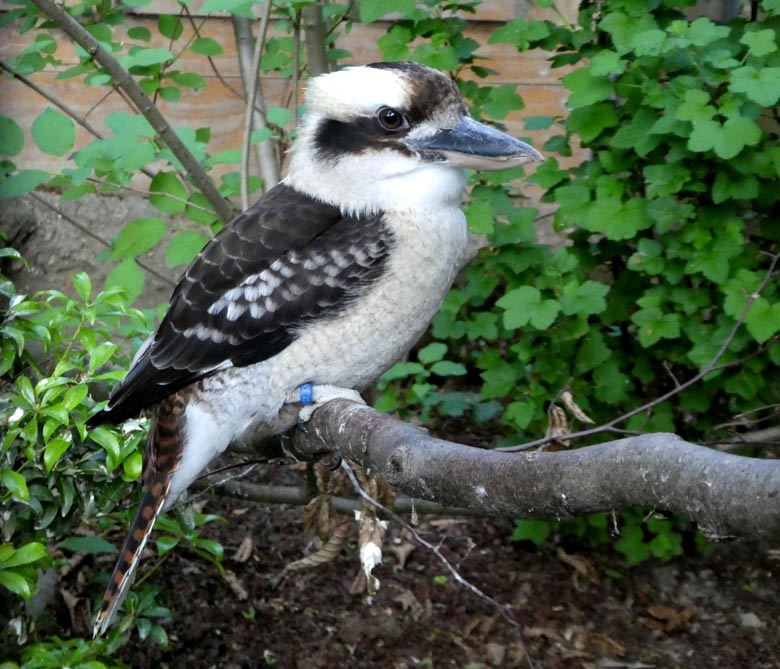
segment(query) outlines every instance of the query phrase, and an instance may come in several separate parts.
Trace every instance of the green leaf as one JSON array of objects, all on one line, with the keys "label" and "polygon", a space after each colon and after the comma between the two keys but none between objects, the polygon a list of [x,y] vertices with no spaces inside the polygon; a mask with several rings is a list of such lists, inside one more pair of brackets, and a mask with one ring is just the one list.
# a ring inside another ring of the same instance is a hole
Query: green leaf
[{"label": "green leaf", "polygon": [[758,57],[763,57],[778,50],[776,45],[777,36],[774,30],[770,29],[764,29],[762,30],[750,30],[745,32],[740,40],[740,42],[748,47],[752,55]]},{"label": "green leaf", "polygon": [[96,555],[101,554],[113,554],[117,552],[117,548],[113,544],[99,536],[74,536],[68,538],[59,545],[66,551],[84,553]]},{"label": "green leaf", "polygon": [[142,292],[144,283],[144,275],[141,269],[133,259],[126,259],[118,264],[110,271],[105,280],[104,285],[106,289],[116,286],[125,289],[129,296],[131,302],[135,300]]},{"label": "green leaf", "polygon": [[609,292],[609,286],[589,280],[580,285],[575,281],[568,283],[563,289],[560,302],[563,313],[567,315],[579,314],[584,315],[597,314],[603,312],[606,307],[606,296]]},{"label": "green leaf", "polygon": [[770,107],[776,104],[780,98],[780,67],[766,67],[759,70],[751,66],[746,66],[732,70],[731,75],[730,90],[739,93],[744,93],[751,100],[764,107]]},{"label": "green leaf", "polygon": [[292,120],[292,112],[285,107],[273,106],[268,108],[266,115],[268,122],[283,128],[289,124]]},{"label": "green leaf", "polygon": [[467,373],[465,366],[460,363],[444,360],[433,363],[430,369],[432,373],[443,377],[454,376],[461,376]]},{"label": "green leaf", "polygon": [[533,519],[522,519],[515,521],[515,528],[511,537],[513,541],[530,541],[537,546],[542,545],[547,539],[551,533],[552,529],[552,525],[549,521]]},{"label": "green leaf", "polygon": [[647,212],[647,201],[641,198],[633,198],[625,202],[616,197],[602,197],[594,201],[589,207],[584,218],[580,223],[582,227],[589,231],[603,233],[611,240],[618,240],[631,239],[641,230],[651,227],[653,222]]},{"label": "green leaf", "polygon": [[5,488],[10,492],[14,498],[20,501],[27,502],[30,500],[29,492],[26,481],[23,475],[9,469],[5,469],[0,476],[0,481]]},{"label": "green leaf", "polygon": [[639,156],[644,156],[657,147],[661,140],[661,136],[652,134],[651,130],[657,120],[657,114],[651,109],[640,109],[631,119],[629,123],[623,123],[609,143],[612,147],[624,149],[633,149]]},{"label": "green leaf", "polygon": [[780,302],[771,305],[765,298],[759,297],[752,304],[747,314],[745,321],[748,330],[755,340],[761,343],[765,342],[775,334],[780,331]]},{"label": "green leaf", "polygon": [[418,353],[418,358],[420,362],[427,365],[439,361],[443,359],[447,352],[447,346],[440,342],[433,342],[420,349]]},{"label": "green leaf", "polygon": [[503,414],[503,421],[507,421],[520,430],[524,430],[528,427],[535,416],[537,408],[534,403],[526,401],[516,401],[509,404]]},{"label": "green leaf", "polygon": [[4,177],[0,182],[0,200],[13,198],[26,193],[36,188],[49,179],[51,175],[43,170],[31,169],[26,169]]},{"label": "green leaf", "polygon": [[0,114],[0,155],[11,156],[18,154],[24,148],[24,135],[22,129],[12,118]]},{"label": "green leaf", "polygon": [[45,111],[33,121],[31,130],[33,140],[40,150],[54,156],[63,156],[71,150],[76,139],[76,125],[72,119],[48,106]]},{"label": "green leaf", "polygon": [[153,248],[165,235],[167,228],[165,221],[158,217],[145,218],[127,223],[114,241],[111,259],[116,260],[123,260],[135,257]]},{"label": "green leaf", "polygon": [[11,571],[0,570],[0,584],[15,594],[21,596],[24,600],[29,600],[32,594],[32,590],[28,581],[21,575],[15,572]]},{"label": "green leaf", "polygon": [[67,439],[63,436],[59,436],[49,440],[44,449],[43,458],[46,471],[49,474],[62,456],[68,449],[70,445],[71,439]]},{"label": "green leaf", "polygon": [[182,231],[175,234],[171,239],[166,249],[166,264],[171,268],[190,263],[198,254],[203,248],[208,241],[208,237],[200,233],[192,231]]},{"label": "green leaf", "polygon": [[212,38],[208,37],[202,37],[195,40],[192,44],[191,49],[194,53],[210,57],[220,55],[224,53],[224,50],[218,42]]},{"label": "green leaf", "polygon": [[182,35],[183,29],[183,24],[180,18],[177,16],[169,14],[161,14],[158,18],[158,30],[163,36],[171,40],[177,40]]},{"label": "green leaf", "polygon": [[575,109],[569,114],[568,126],[571,131],[579,134],[584,143],[589,143],[595,139],[607,128],[616,126],[620,122],[614,104],[605,102]]},{"label": "green leaf", "polygon": [[126,479],[132,481],[136,480],[141,476],[143,469],[143,459],[141,453],[136,451],[130,454],[122,463],[124,472]]},{"label": "green leaf", "polygon": [[680,318],[678,314],[663,314],[658,308],[646,308],[638,311],[632,315],[631,319],[639,328],[639,340],[643,347],[647,348],[658,342],[661,338],[675,339],[679,337],[680,333]]},{"label": "green leaf", "polygon": [[150,41],[151,37],[151,32],[148,28],[141,26],[137,26],[130,28],[127,32],[127,36],[133,39],[146,42]]},{"label": "green leaf", "polygon": [[161,64],[175,60],[175,56],[168,49],[160,48],[138,48],[131,53],[118,58],[121,65],[127,69],[137,66],[144,67]]},{"label": "green leaf", "polygon": [[[150,194],[150,201],[156,208],[165,213],[173,215],[181,213],[186,209],[188,194],[186,189],[178,176],[173,172],[166,172],[160,171],[153,178],[149,188]],[[160,221],[160,219],[146,219],[149,220],[155,220]],[[160,240],[157,239],[152,246]]]},{"label": "green leaf", "polygon": [[370,23],[378,20],[390,13],[399,13],[406,18],[410,18],[414,13],[416,4],[415,0],[359,0],[359,14],[361,23]]},{"label": "green leaf", "polygon": [[169,76],[177,85],[188,88],[200,89],[205,88],[205,81],[201,75],[193,72],[181,73],[183,72],[170,72]]},{"label": "green leaf", "polygon": [[542,330],[548,328],[554,321],[560,309],[560,304],[554,300],[542,300],[541,293],[537,288],[530,286],[523,286],[507,293],[497,301],[497,305],[504,310],[504,324],[507,329],[515,329],[530,324],[536,328]]},{"label": "green leaf", "polygon": [[594,104],[610,97],[613,93],[613,87],[607,78],[593,76],[587,68],[581,68],[564,76],[561,81],[571,92],[566,105],[572,110]]},{"label": "green leaf", "polygon": [[158,555],[163,555],[171,550],[177,546],[179,542],[179,540],[175,538],[168,535],[160,535],[156,540]]},{"label": "green leaf", "polygon": [[31,564],[45,558],[49,557],[46,547],[42,543],[36,542],[30,542],[15,550],[11,556],[4,560],[0,560],[0,570],[7,569],[18,566]]}]

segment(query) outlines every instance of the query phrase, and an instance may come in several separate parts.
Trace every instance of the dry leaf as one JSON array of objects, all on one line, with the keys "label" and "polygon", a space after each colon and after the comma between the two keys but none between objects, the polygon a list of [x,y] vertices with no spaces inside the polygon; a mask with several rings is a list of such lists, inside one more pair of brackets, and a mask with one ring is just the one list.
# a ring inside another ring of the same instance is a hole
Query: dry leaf
[{"label": "dry leaf", "polygon": [[556,443],[562,446],[569,446],[569,441],[565,438],[571,433],[565,411],[556,405],[552,405],[548,412],[548,416],[549,422],[545,437],[547,439],[551,439],[552,443]]},{"label": "dry leaf", "polygon": [[247,561],[251,557],[253,546],[253,542],[250,535],[246,535],[238,547],[233,557],[234,561],[242,563]]},{"label": "dry leaf", "polygon": [[574,568],[576,572],[594,584],[600,584],[600,577],[598,572],[592,564],[586,559],[579,556],[567,554],[562,548],[558,547],[556,550],[557,557],[566,564]]},{"label": "dry leaf", "polygon": [[503,665],[507,650],[506,645],[490,642],[485,645],[484,650],[486,658],[489,664],[499,667]]},{"label": "dry leaf", "polygon": [[398,565],[400,569],[404,569],[405,565],[410,554],[415,550],[416,546],[408,541],[402,544],[389,546],[388,549],[395,557]]},{"label": "dry leaf", "polygon": [[696,612],[696,607],[689,606],[681,610],[677,610],[672,607],[657,605],[651,605],[647,607],[648,613],[655,619],[663,623],[663,629],[668,632],[674,631],[687,623],[692,619]]},{"label": "dry leaf", "polygon": [[322,547],[318,551],[286,565],[285,571],[299,570],[318,566],[333,561],[339,554],[352,524],[352,520],[346,520],[336,527],[333,532]]},{"label": "dry leaf", "polygon": [[584,423],[590,424],[594,424],[594,422],[578,405],[575,401],[570,391],[566,390],[561,395],[561,399],[565,405],[576,419]]},{"label": "dry leaf", "polygon": [[401,606],[403,611],[409,612],[411,616],[414,620],[418,620],[423,612],[423,607],[413,592],[408,589],[404,589],[397,596],[393,598],[393,601],[399,603]]},{"label": "dry leaf", "polygon": [[225,570],[224,577],[233,592],[240,601],[246,600],[249,596],[249,595],[246,589],[233,571],[229,570]]}]

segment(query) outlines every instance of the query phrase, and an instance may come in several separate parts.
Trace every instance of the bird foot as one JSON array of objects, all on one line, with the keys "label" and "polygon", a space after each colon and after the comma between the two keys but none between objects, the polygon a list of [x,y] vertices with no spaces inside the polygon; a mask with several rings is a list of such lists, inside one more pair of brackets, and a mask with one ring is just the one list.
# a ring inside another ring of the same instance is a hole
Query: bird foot
[{"label": "bird foot", "polygon": [[303,404],[298,417],[299,426],[309,421],[316,410],[327,402],[336,399],[343,399],[366,405],[366,403],[356,390],[325,384],[321,385],[305,384],[301,388],[297,388],[289,393],[286,399],[287,403],[299,403]]}]

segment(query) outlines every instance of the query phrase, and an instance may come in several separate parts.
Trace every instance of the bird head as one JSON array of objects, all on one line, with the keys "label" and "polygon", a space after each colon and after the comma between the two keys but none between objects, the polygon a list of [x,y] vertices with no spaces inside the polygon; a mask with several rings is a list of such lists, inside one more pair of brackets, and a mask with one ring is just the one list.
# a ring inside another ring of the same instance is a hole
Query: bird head
[{"label": "bird head", "polygon": [[464,169],[487,170],[505,169],[541,159],[541,155],[529,145],[470,117],[465,103],[454,81],[439,71],[412,62],[394,62],[352,67],[310,79],[306,94],[306,112],[294,144],[287,183],[320,199],[356,213],[381,210],[459,206],[465,182]]}]

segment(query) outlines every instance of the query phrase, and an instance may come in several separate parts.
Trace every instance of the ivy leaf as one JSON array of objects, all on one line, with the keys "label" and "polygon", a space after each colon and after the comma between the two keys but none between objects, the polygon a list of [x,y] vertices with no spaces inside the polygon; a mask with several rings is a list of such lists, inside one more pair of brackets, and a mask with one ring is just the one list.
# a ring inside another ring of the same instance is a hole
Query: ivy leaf
[{"label": "ivy leaf", "polygon": [[658,308],[646,308],[638,311],[632,315],[631,319],[639,328],[639,340],[643,347],[648,348],[663,338],[676,339],[680,334],[680,318],[678,314],[663,314]]},{"label": "ivy leaf", "polygon": [[706,17],[700,17],[691,23],[685,33],[685,37],[697,46],[704,47],[717,41],[728,37],[731,29],[726,26],[716,25],[713,21]]},{"label": "ivy leaf", "polygon": [[537,288],[530,286],[522,286],[507,293],[497,301],[497,305],[504,310],[504,324],[507,329],[515,329],[530,324],[537,329],[542,330],[549,328],[555,320],[561,308],[560,303],[552,299],[543,300],[540,292]]},{"label": "ivy leaf", "polygon": [[568,74],[562,78],[562,83],[572,92],[567,101],[568,108],[572,110],[599,102],[608,98],[613,94],[613,87],[607,78],[593,76],[587,68],[580,68]]},{"label": "ivy leaf", "polygon": [[624,203],[619,197],[603,197],[592,201],[580,225],[589,231],[602,233],[612,240],[632,239],[638,231],[651,227],[653,222],[647,212],[647,201],[640,198],[632,198]]},{"label": "ivy leaf", "polygon": [[730,91],[743,93],[751,100],[764,107],[770,107],[776,104],[780,98],[780,67],[766,67],[759,70],[751,66],[745,66],[731,71]]},{"label": "ivy leaf", "polygon": [[562,312],[567,315],[580,314],[586,316],[603,312],[606,307],[606,296],[610,290],[609,286],[590,280],[580,284],[575,281],[568,283],[563,289],[560,303]]},{"label": "ivy leaf", "polygon": [[361,23],[370,23],[378,20],[390,13],[400,13],[406,18],[411,18],[414,13],[416,4],[415,0],[360,0],[359,5],[359,14]]},{"label": "ivy leaf", "polygon": [[603,102],[592,105],[571,110],[568,121],[568,126],[570,130],[577,133],[585,143],[593,142],[606,128],[613,127],[619,124],[619,119],[614,104]]},{"label": "ivy leaf", "polygon": [[775,334],[780,331],[780,303],[771,304],[764,297],[759,297],[754,301],[749,310],[745,322],[748,330],[755,340],[762,344]]},{"label": "ivy leaf", "polygon": [[758,57],[762,57],[777,51],[776,41],[777,37],[775,31],[770,29],[762,30],[750,30],[745,33],[739,41],[749,48],[751,55]]},{"label": "ivy leaf", "polygon": [[661,140],[661,136],[652,134],[651,130],[657,121],[657,114],[649,109],[640,109],[628,123],[624,123],[615,134],[610,142],[610,146],[623,149],[633,149],[639,156],[644,156],[657,147]]},{"label": "ivy leaf", "polygon": [[757,144],[761,138],[761,131],[758,125],[750,119],[743,117],[734,117],[729,119],[722,125],[716,121],[705,121],[694,124],[694,128],[688,140],[688,148],[695,152],[702,152],[713,150],[721,159],[730,159],[739,154],[745,146]]}]

